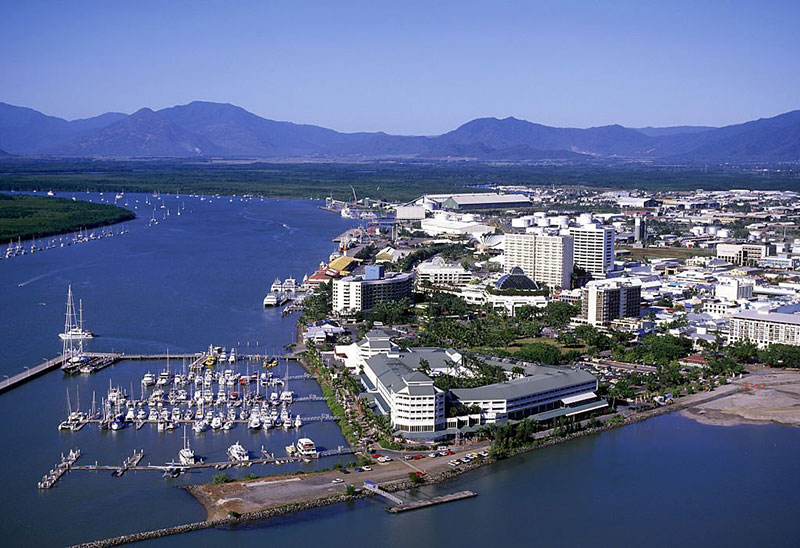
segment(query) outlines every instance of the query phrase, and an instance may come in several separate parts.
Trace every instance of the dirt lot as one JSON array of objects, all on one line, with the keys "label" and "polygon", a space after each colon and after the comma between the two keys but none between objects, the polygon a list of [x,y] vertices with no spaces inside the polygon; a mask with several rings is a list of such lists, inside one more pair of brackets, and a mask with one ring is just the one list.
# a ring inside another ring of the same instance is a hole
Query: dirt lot
[{"label": "dirt lot", "polygon": [[790,371],[761,370],[737,380],[736,384],[744,386],[744,390],[716,400],[685,409],[681,414],[704,424],[723,426],[729,426],[743,424],[777,424],[800,427],[800,372]]},{"label": "dirt lot", "polygon": [[[418,460],[407,461],[395,452],[380,449],[379,454],[392,456],[394,460],[388,463],[377,463],[370,465],[371,471],[356,472],[351,470],[349,474],[344,474],[340,471],[332,471],[271,478],[267,477],[256,480],[217,485],[207,484],[194,486],[191,490],[192,494],[205,506],[209,520],[225,517],[232,511],[240,514],[258,511],[290,503],[306,501],[337,493],[343,493],[349,484],[359,488],[367,480],[377,483],[384,483],[408,479],[408,474],[415,471],[427,474],[437,473],[450,468],[448,462],[453,459],[462,457],[470,452],[478,452],[486,448],[486,444],[469,446],[459,450],[452,456],[428,457],[430,451],[422,453],[425,457]],[[344,483],[331,483],[335,478],[341,478]]]}]

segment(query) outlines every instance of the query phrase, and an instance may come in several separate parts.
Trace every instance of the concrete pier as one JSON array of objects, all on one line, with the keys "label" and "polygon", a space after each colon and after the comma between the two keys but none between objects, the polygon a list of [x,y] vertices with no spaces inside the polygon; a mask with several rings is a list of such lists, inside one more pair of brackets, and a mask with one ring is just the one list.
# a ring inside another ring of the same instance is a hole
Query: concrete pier
[{"label": "concrete pier", "polygon": [[410,502],[405,502],[399,505],[387,508],[388,513],[399,513],[428,507],[436,505],[474,497],[478,494],[469,490],[465,490],[449,494],[435,497],[429,499]]}]

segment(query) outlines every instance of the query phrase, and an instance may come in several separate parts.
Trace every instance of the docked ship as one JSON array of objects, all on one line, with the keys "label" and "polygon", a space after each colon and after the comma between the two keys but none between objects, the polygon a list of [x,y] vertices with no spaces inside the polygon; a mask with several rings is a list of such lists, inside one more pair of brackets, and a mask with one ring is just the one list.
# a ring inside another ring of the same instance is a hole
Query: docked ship
[{"label": "docked ship", "polygon": [[179,452],[179,462],[183,465],[195,465],[197,462],[196,456],[193,450],[190,448],[187,436],[186,435],[186,428],[184,425],[184,444],[183,448]]},{"label": "docked ship", "polygon": [[229,459],[233,462],[245,462],[249,461],[249,456],[247,450],[238,442],[233,445],[229,447],[227,452]]},{"label": "docked ship", "polygon": [[296,444],[296,452],[299,456],[310,457],[317,457],[318,455],[316,447],[313,441],[309,438],[300,438]]},{"label": "docked ship", "polygon": [[82,301],[79,301],[79,312],[76,314],[73,296],[71,289],[71,284],[68,287],[68,297],[67,304],[65,328],[64,332],[59,333],[59,337],[62,341],[71,340],[81,340],[93,338],[93,333],[83,328],[82,309]]}]

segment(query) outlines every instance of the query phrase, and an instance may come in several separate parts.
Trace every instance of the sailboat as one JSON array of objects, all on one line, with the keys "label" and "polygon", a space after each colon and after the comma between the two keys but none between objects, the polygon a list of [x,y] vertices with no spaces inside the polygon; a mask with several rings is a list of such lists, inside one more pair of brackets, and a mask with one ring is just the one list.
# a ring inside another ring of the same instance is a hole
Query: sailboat
[{"label": "sailboat", "polygon": [[76,315],[73,296],[71,289],[71,284],[68,287],[68,297],[66,314],[65,329],[63,333],[59,333],[60,340],[80,340],[93,338],[93,333],[83,328],[82,309],[82,300],[79,300],[79,311]]}]

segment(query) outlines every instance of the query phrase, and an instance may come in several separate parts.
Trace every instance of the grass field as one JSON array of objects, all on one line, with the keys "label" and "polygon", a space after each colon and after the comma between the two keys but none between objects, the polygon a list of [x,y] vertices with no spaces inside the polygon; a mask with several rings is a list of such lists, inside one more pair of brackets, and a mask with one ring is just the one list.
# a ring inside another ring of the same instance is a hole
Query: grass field
[{"label": "grass field", "polygon": [[135,218],[134,212],[108,204],[97,204],[52,197],[0,194],[0,243],[5,243],[17,238],[27,239],[35,237],[42,237],[74,231],[82,228],[89,229]]}]

